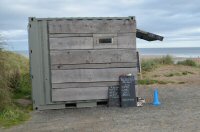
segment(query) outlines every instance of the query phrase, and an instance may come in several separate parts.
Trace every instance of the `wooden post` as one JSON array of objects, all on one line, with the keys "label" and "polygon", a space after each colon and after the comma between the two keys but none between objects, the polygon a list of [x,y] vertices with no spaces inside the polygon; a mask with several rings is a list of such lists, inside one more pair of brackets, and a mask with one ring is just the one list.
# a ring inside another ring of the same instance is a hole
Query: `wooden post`
[{"label": "wooden post", "polygon": [[138,51],[136,51],[137,55],[137,62],[138,72],[141,73],[141,65],[140,56]]},{"label": "wooden post", "polygon": [[137,65],[138,73],[140,77],[140,79],[142,79],[142,75],[141,62],[140,58],[139,51],[136,51],[137,57]]}]

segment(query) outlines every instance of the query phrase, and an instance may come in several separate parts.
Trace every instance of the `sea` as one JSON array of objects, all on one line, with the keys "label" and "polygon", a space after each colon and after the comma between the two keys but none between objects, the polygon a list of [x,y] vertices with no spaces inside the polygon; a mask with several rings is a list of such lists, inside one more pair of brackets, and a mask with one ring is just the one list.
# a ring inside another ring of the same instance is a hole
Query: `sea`
[{"label": "sea", "polygon": [[[170,55],[176,57],[193,58],[199,58],[200,56],[200,47],[178,47],[176,48],[137,48],[138,52],[139,50],[140,55],[149,56],[147,55],[152,56],[150,55],[155,56],[153,55],[157,56],[161,56]],[[21,51],[14,51],[14,52],[22,55],[28,57],[29,55],[29,54],[28,50],[25,50]]]},{"label": "sea", "polygon": [[160,55],[158,56],[170,55],[176,57],[192,58],[199,58],[200,56],[200,47],[179,47],[175,48],[138,48],[139,53],[142,55]]}]

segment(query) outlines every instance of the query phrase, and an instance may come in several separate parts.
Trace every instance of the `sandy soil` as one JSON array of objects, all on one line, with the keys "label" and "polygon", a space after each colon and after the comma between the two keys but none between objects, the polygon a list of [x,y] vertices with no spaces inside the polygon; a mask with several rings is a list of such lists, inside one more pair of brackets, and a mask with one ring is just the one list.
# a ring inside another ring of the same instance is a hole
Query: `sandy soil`
[{"label": "sandy soil", "polygon": [[142,75],[142,79],[151,79],[158,80],[166,82],[178,84],[181,83],[185,83],[193,85],[196,84],[196,85],[200,85],[200,68],[190,67],[191,66],[173,65],[168,65],[160,67],[159,67],[154,70],[151,72]]}]

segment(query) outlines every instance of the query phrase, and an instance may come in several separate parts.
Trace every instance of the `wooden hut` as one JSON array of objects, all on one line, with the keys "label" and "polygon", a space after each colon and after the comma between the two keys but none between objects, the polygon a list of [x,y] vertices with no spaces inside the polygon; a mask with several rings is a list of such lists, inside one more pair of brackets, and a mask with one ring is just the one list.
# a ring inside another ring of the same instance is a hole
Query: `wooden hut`
[{"label": "wooden hut", "polygon": [[137,75],[137,65],[136,42],[136,31],[138,36],[143,39],[150,35],[144,33],[140,34],[142,32],[136,30],[136,22],[134,17],[123,17],[73,18],[38,18],[30,17],[28,26],[29,34],[30,64],[32,84],[32,90],[33,108],[41,110],[44,109],[57,109],[69,107],[86,107],[95,106],[99,103],[107,101],[108,95],[108,86],[116,85],[119,84],[119,76],[121,75],[130,73],[136,77]]}]

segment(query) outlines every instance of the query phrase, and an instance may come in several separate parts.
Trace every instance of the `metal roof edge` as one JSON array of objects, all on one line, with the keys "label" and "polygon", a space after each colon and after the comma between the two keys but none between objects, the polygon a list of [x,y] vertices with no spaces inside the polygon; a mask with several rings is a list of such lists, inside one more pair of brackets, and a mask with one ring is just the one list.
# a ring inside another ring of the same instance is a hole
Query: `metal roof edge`
[{"label": "metal roof edge", "polygon": [[29,21],[37,20],[41,21],[39,20],[51,20],[49,21],[54,20],[131,20],[129,19],[134,20],[135,20],[135,16],[130,16],[128,17],[62,17],[58,18],[60,17],[50,18],[43,18],[29,17]]}]

